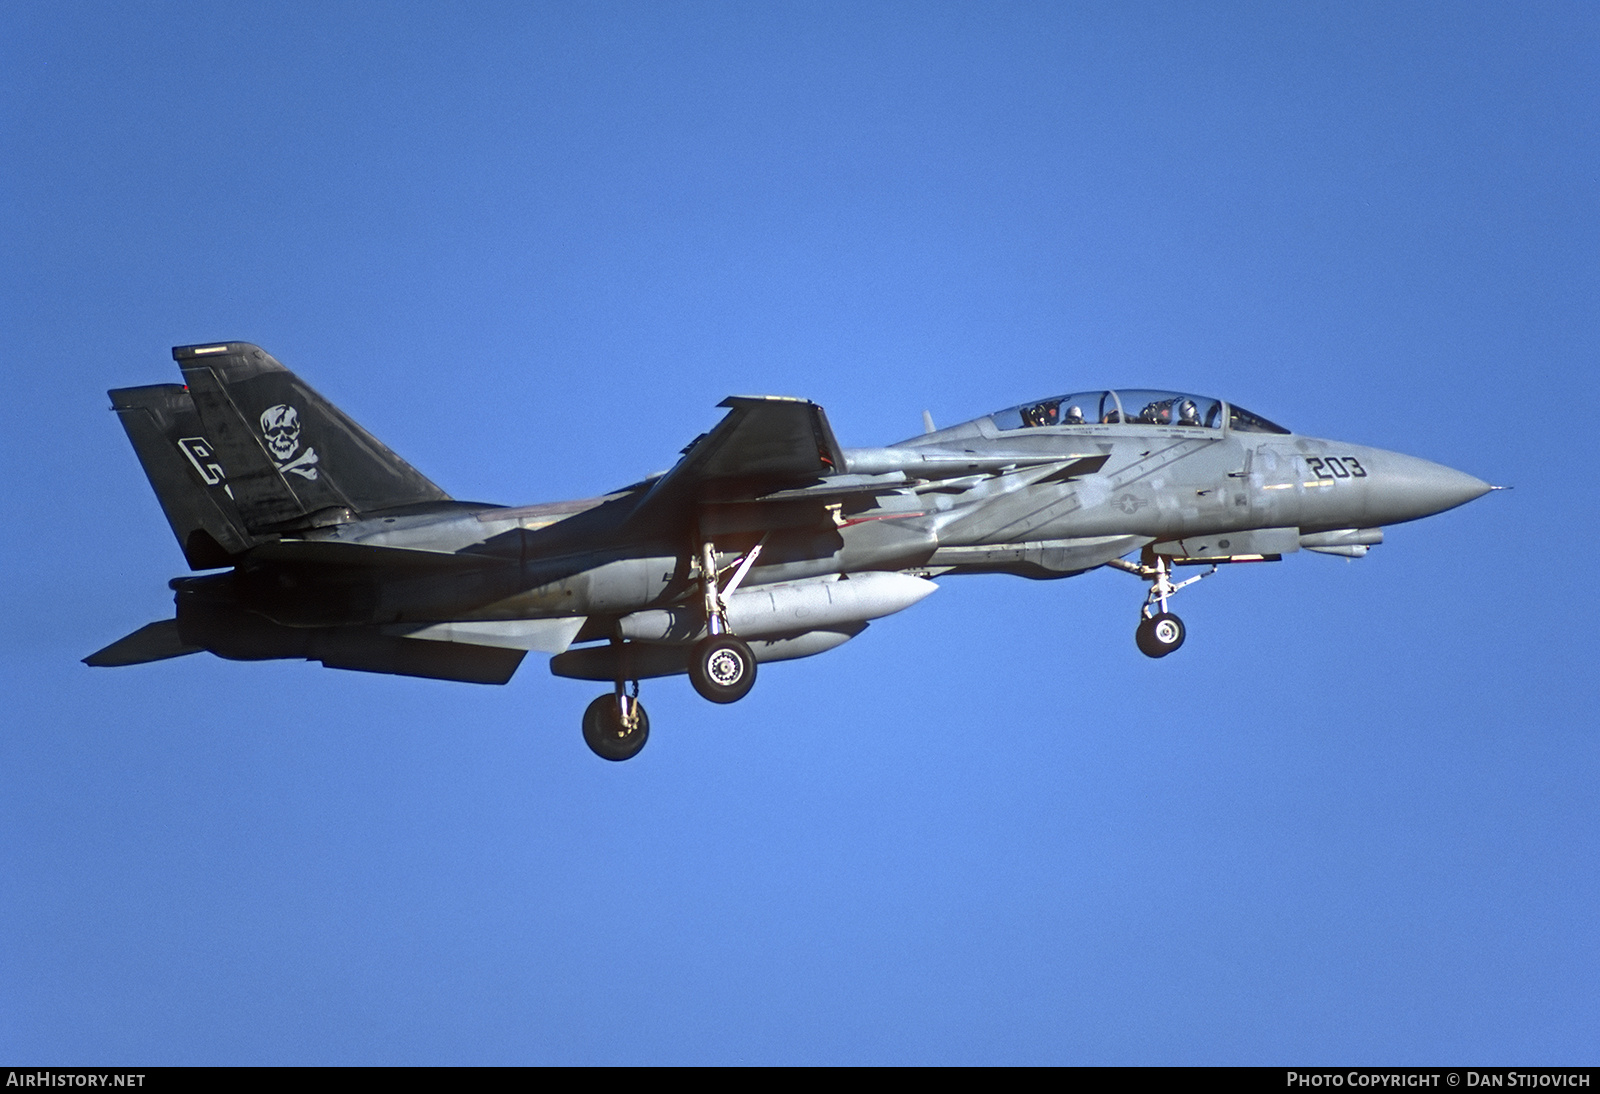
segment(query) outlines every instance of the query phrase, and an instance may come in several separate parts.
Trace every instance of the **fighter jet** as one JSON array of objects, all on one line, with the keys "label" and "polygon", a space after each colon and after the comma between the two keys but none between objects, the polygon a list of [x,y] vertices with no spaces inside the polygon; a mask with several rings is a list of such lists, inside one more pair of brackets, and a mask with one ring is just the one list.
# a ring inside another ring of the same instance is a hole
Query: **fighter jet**
[{"label": "fighter jet", "polygon": [[638,682],[683,673],[706,700],[731,704],[749,693],[761,664],[822,654],[861,634],[872,620],[906,609],[936,590],[934,578],[985,572],[1055,580],[1109,565],[1147,583],[1135,633],[1138,650],[1159,659],[1183,646],[1186,630],[1169,604],[1178,591],[1227,564],[1274,561],[1300,550],[1358,559],[1383,540],[1382,527],[1450,510],[1494,488],[1464,472],[1395,452],[1300,435],[1224,400],[1171,391],[1107,389],[1043,398],[940,429],[881,448],[841,448],[820,405],[788,396],[728,397],[720,423],[688,444],[674,468],[596,498],[513,507],[454,500],[255,344],[228,342],[173,348],[186,383],[116,389],[108,393],[191,569],[210,573],[174,578],[176,617],[146,626],[85,659],[92,666],[124,666],[206,651],[230,660],[307,659],[337,668],[490,684],[507,683],[528,652],[550,653],[554,675],[609,683],[581,718],[586,743],[607,761],[636,756],[650,734]]}]

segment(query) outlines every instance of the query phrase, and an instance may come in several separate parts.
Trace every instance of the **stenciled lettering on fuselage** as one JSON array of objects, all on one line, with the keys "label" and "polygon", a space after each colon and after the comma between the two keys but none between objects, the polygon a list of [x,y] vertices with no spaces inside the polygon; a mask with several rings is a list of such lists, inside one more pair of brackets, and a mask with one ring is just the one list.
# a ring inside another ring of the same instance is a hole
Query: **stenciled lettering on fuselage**
[{"label": "stenciled lettering on fuselage", "polygon": [[283,473],[293,473],[311,481],[318,480],[319,474],[316,465],[319,459],[315,449],[309,446],[299,456],[301,426],[296,408],[285,404],[270,406],[261,414],[260,423],[263,437],[276,463],[277,470]]},{"label": "stenciled lettering on fuselage", "polygon": [[1311,474],[1318,480],[1361,478],[1366,478],[1368,473],[1356,458],[1351,456],[1331,457],[1307,457],[1306,462]]}]

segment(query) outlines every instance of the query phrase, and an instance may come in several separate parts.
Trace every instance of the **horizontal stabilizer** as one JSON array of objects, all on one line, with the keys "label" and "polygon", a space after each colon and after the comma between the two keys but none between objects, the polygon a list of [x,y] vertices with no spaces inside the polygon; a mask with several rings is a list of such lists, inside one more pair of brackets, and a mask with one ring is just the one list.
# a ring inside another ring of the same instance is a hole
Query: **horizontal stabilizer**
[{"label": "horizontal stabilizer", "polygon": [[226,659],[244,661],[290,659],[318,661],[330,668],[488,684],[505,684],[525,657],[525,650],[443,640],[423,641],[384,633],[371,627],[334,627],[306,628],[283,626],[261,616],[224,605],[207,604],[179,594],[178,601],[179,625],[184,639]]},{"label": "horizontal stabilizer", "polygon": [[180,637],[176,620],[166,620],[149,624],[84,659],[85,664],[95,667],[116,667],[164,660],[202,651],[200,647],[187,644]]}]

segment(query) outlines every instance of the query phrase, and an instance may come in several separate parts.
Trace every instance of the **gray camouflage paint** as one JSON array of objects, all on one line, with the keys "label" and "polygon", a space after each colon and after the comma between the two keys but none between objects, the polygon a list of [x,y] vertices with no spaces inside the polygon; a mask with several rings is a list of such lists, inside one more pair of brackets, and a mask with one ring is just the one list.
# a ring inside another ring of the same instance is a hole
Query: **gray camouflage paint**
[{"label": "gray camouflage paint", "polygon": [[[1492,489],[1471,475],[1400,453],[1298,435],[1238,429],[1224,404],[1219,427],[1140,424],[1052,424],[1000,429],[991,415],[882,448],[841,449],[820,407],[799,400],[729,399],[729,416],[690,446],[674,470],[597,498],[512,508],[454,501],[264,352],[243,342],[174,349],[188,385],[121,389],[110,395],[193,568],[228,571],[175,580],[177,619],[147,627],[85,660],[94,665],[131,664],[205,649],[234,658],[309,657],[334,667],[504,683],[529,649],[555,654],[556,673],[600,679],[618,672],[619,642],[640,646],[629,664],[632,678],[682,672],[688,644],[706,633],[700,546],[711,542],[719,574],[760,546],[728,613],[750,632],[760,661],[814,655],[858,635],[868,620],[906,608],[933,590],[923,578],[988,572],[1048,580],[1082,573],[1140,551],[1142,561],[1216,562],[1275,557],[1301,548],[1358,556],[1382,539],[1379,528],[1448,510]],[[872,573],[907,575],[903,580],[834,591],[833,583]],[[761,619],[781,602],[787,624]]]}]

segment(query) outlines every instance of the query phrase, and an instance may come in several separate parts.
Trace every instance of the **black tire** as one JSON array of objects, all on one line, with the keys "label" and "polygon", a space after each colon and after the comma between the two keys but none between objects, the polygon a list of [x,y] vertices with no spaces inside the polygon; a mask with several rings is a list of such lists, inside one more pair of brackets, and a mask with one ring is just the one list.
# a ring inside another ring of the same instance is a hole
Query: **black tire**
[{"label": "black tire", "polygon": [[1186,635],[1186,630],[1180,618],[1170,613],[1160,613],[1153,617],[1142,620],[1136,632],[1136,642],[1141,652],[1152,658],[1161,658],[1177,650],[1183,645]]},{"label": "black tire", "polygon": [[614,693],[607,693],[596,698],[585,711],[582,721],[584,740],[595,754],[608,761],[621,761],[633,758],[644,746],[649,736],[649,719],[642,706],[634,700],[638,715],[637,725],[629,731],[622,723],[618,699]]},{"label": "black tire", "polygon": [[723,704],[735,702],[747,695],[755,683],[757,663],[748,644],[736,636],[725,634],[704,638],[694,646],[690,661],[689,672],[692,685],[701,696],[710,701]]}]

